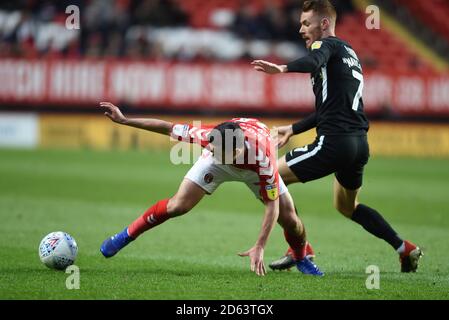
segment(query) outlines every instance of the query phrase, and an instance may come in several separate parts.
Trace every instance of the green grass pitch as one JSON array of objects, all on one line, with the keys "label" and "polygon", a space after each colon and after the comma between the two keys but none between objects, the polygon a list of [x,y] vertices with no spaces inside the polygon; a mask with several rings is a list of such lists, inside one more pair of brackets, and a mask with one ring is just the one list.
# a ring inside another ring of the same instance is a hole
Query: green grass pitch
[{"label": "green grass pitch", "polygon": [[[368,234],[356,224],[343,218],[332,206],[332,177],[303,185],[290,186],[290,190],[307,228],[309,238],[317,253],[316,263],[327,273],[323,279],[302,275],[298,272],[270,272],[264,277],[258,277],[249,271],[249,259],[237,257],[237,253],[251,247],[256,239],[263,215],[263,207],[243,184],[229,183],[222,186],[213,196],[209,196],[187,215],[169,221],[145,234],[115,257],[107,260],[100,255],[99,246],[105,238],[120,230],[156,201],[174,194],[189,165],[175,166],[169,162],[168,152],[22,151],[0,149],[0,299],[449,299],[449,164],[448,160],[373,157],[367,167],[361,201],[379,210],[404,238],[412,240],[424,248],[425,254],[417,274],[400,274],[397,254],[386,243]],[[80,269],[80,290],[69,290],[64,286],[68,274],[48,269],[39,262],[37,248],[41,238],[50,231],[66,231],[75,237],[80,248],[76,264]],[[279,257],[286,249],[280,227],[276,225],[265,251],[265,263]],[[368,265],[377,265],[380,269],[380,289],[368,290],[365,285]]]}]

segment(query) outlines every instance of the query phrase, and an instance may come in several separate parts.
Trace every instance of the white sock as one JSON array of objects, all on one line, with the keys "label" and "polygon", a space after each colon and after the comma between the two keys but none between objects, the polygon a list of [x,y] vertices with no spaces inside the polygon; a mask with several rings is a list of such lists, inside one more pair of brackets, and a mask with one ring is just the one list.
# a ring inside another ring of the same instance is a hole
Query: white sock
[{"label": "white sock", "polygon": [[402,244],[396,251],[400,254],[402,254],[405,250],[405,242],[402,242]]}]

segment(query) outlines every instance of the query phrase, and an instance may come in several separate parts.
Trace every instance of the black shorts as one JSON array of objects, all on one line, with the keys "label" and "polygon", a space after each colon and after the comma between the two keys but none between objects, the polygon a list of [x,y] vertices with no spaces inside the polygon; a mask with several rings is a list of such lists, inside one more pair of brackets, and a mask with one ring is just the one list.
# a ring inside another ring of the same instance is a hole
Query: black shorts
[{"label": "black shorts", "polygon": [[300,148],[296,148],[287,153],[285,157],[287,164],[301,182],[305,182],[318,179],[328,175],[334,173],[340,184],[347,189],[354,190],[361,187],[363,178],[363,170],[369,159],[369,147],[366,134],[363,136],[319,136],[313,143]]}]

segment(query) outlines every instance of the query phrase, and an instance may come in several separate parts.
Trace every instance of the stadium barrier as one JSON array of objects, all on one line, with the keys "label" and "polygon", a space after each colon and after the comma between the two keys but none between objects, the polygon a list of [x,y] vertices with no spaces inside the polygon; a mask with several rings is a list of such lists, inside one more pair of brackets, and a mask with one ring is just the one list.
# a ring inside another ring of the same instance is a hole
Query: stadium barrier
[{"label": "stadium barrier", "polygon": [[129,127],[116,125],[104,116],[97,116],[75,115],[66,116],[62,115],[42,115],[40,118],[40,146],[46,148],[82,148],[102,150],[112,150],[116,149],[123,150],[133,149],[146,150],[163,149],[170,147],[170,142],[168,137],[163,135],[155,134]]},{"label": "stadium barrier", "polygon": [[[156,149],[161,150],[169,148],[173,144],[168,137],[129,127],[116,125],[104,116],[75,115],[71,116],[63,115],[40,115],[39,120],[39,146],[45,148],[85,148],[103,150],[127,150],[131,149],[152,151]],[[369,138],[372,155],[395,156],[440,157],[449,157],[449,125],[440,125],[375,122],[370,125]],[[221,123],[227,118],[198,118],[158,116],[157,117],[177,123],[190,123],[201,120],[205,124]],[[315,131],[311,130],[295,137],[289,142],[288,148],[299,146],[312,142],[315,137]],[[295,120],[277,119],[260,119],[270,127],[283,125],[291,123]]]},{"label": "stadium barrier", "polygon": [[[287,112],[294,114],[299,111],[312,111],[314,100],[309,74],[291,74],[268,76],[256,71],[248,64],[220,64],[216,63],[206,64],[184,63],[142,62],[119,60],[38,60],[0,59],[0,103],[22,105],[26,104],[46,107],[50,105],[63,109],[68,105],[93,109],[100,99],[128,105],[148,111],[153,108],[177,110],[203,109],[208,111],[225,110],[280,113]],[[366,72],[364,82],[364,102],[367,113],[392,112],[401,115],[449,115],[449,74],[406,74]]]},{"label": "stadium barrier", "polygon": [[8,147],[31,148],[37,147],[39,138],[39,123],[37,114],[21,113],[0,113],[0,147]]}]

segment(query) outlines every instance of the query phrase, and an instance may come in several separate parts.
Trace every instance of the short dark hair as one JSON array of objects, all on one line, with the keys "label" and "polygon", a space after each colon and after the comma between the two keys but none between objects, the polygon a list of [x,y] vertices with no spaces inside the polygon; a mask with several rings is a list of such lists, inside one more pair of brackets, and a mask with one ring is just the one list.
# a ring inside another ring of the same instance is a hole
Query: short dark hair
[{"label": "short dark hair", "polygon": [[329,0],[307,0],[303,3],[302,12],[316,11],[315,12],[323,16],[326,16],[330,18],[335,22],[337,18],[337,14],[335,8]]},{"label": "short dark hair", "polygon": [[[224,152],[226,145],[225,140],[227,135],[232,134],[232,149],[234,150],[242,146],[238,145],[240,140],[240,142],[244,141],[244,134],[241,128],[238,123],[227,121],[229,122],[224,122],[218,125],[212,130],[212,134],[209,137],[209,143],[215,146],[221,148]],[[218,135],[221,139],[215,139]],[[217,142],[216,140],[221,140]]]}]

